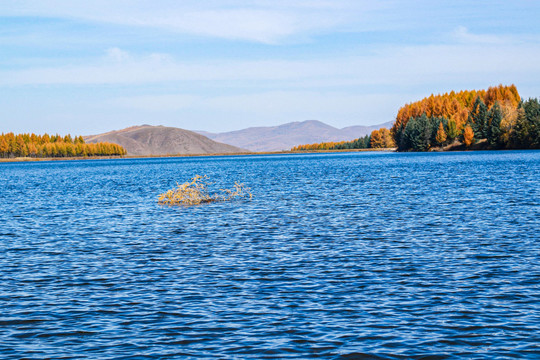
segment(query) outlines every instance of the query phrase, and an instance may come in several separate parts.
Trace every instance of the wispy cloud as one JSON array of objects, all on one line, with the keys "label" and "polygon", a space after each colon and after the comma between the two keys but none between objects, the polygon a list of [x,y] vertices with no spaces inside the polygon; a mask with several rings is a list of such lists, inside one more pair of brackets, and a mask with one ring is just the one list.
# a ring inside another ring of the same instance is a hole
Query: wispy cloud
[{"label": "wispy cloud", "polygon": [[[105,129],[154,120],[172,125],[224,130],[252,125],[263,125],[310,118],[326,120],[338,126],[389,121],[402,103],[435,92],[484,87],[500,83],[516,83],[523,96],[538,96],[540,46],[537,16],[540,3],[523,0],[490,2],[457,0],[451,2],[382,0],[309,0],[298,2],[282,0],[114,0],[19,0],[0,3],[0,88],[4,94],[0,99],[3,110],[28,131],[62,123],[85,128],[87,133]],[[0,123],[2,130],[10,130],[11,124]]]},{"label": "wispy cloud", "polygon": [[283,1],[266,2],[262,1],[163,1],[157,6],[155,1],[141,0],[126,1],[120,0],[115,1],[95,0],[91,1],[31,0],[21,0],[0,7],[0,15],[11,16],[30,16],[53,17],[140,27],[150,27],[163,29],[175,32],[229,39],[236,39],[268,43],[276,43],[293,35],[322,32],[349,24],[362,18],[368,19],[371,12],[386,6],[382,2],[341,0],[329,1],[305,1],[298,5]]},{"label": "wispy cloud", "polygon": [[485,34],[475,34],[470,32],[467,27],[463,26],[458,26],[452,34],[452,38],[456,40],[461,43],[476,44],[476,45],[483,44],[503,44],[515,40],[510,37],[501,35]]},{"label": "wispy cloud", "polygon": [[247,82],[254,82],[256,87],[274,84],[284,84],[288,87],[396,84],[414,84],[446,80],[457,77],[466,78],[491,74],[493,79],[515,76],[519,74],[536,74],[540,72],[536,60],[540,55],[540,48],[508,44],[502,47],[498,43],[480,47],[468,44],[386,47],[375,50],[366,55],[327,58],[323,60],[295,60],[225,61],[209,60],[193,62],[181,61],[170,55],[155,53],[138,57],[118,48],[109,49],[106,55],[84,64],[49,67],[35,67],[17,70],[0,71],[0,85],[110,85],[199,82],[214,86],[245,87]]},{"label": "wispy cloud", "polygon": [[[74,0],[18,0],[0,4],[0,16],[17,17],[36,17],[73,20],[92,23],[111,24],[133,27],[162,29],[173,33],[274,44],[294,39],[308,38],[312,35],[341,32],[379,31],[421,29],[430,33],[435,29],[444,31],[448,28],[466,25],[485,26],[493,22],[493,14],[515,18],[511,21],[518,24],[522,17],[530,17],[540,9],[540,5],[529,2],[475,2],[457,0],[447,3],[419,0],[413,3],[396,0],[369,1],[365,0],[308,0],[297,2],[278,0],[270,1],[246,0],[178,0],[94,0],[90,1]],[[456,37],[469,40],[492,41],[491,34],[476,35],[461,27],[456,30]]]}]

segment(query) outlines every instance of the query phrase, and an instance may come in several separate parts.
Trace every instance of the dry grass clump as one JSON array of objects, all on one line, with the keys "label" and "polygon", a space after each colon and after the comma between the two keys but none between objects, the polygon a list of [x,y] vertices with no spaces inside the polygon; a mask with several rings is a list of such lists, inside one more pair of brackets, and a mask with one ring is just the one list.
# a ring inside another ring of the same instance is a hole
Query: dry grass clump
[{"label": "dry grass clump", "polygon": [[231,200],[237,198],[249,197],[251,200],[252,196],[251,189],[247,187],[242,183],[235,182],[233,189],[220,189],[221,193],[210,194],[208,188],[211,184],[206,181],[209,177],[197,175],[189,181],[182,184],[177,183],[177,187],[159,195],[158,199],[158,203],[164,205],[196,205],[205,203]]}]

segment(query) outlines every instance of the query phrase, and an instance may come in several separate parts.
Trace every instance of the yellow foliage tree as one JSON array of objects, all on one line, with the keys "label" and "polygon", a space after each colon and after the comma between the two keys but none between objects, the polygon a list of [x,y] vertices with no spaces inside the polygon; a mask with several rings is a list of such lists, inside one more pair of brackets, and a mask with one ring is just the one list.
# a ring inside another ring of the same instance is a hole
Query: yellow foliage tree
[{"label": "yellow foliage tree", "polygon": [[9,148],[9,143],[7,142],[2,133],[2,137],[0,139],[0,156],[4,157],[5,156],[8,154],[10,147]]},{"label": "yellow foliage tree", "polygon": [[473,142],[474,137],[474,133],[472,129],[469,125],[467,125],[464,130],[463,136],[464,138],[464,142],[467,147],[469,147]]},{"label": "yellow foliage tree", "polygon": [[89,155],[98,156],[126,155],[126,150],[122,147],[116,144],[108,143],[86,144],[80,136],[75,138],[75,145],[73,139],[69,134],[63,137],[59,135],[50,136],[47,134],[42,135],[30,134],[20,134],[16,135],[12,133],[2,134],[0,136],[0,157],[24,157],[28,156],[35,157],[58,157],[85,156]]},{"label": "yellow foliage tree", "polygon": [[391,134],[390,130],[386,128],[380,128],[379,131],[383,139],[385,149],[386,148],[391,148],[395,147],[395,143]]},{"label": "yellow foliage tree", "polygon": [[371,134],[370,147],[373,148],[384,148],[384,142],[383,137],[380,132],[379,130],[373,130]]},{"label": "yellow foliage tree", "polygon": [[447,138],[447,135],[444,129],[444,127],[442,121],[439,123],[439,127],[438,130],[436,134],[436,141],[441,145],[443,145]]}]

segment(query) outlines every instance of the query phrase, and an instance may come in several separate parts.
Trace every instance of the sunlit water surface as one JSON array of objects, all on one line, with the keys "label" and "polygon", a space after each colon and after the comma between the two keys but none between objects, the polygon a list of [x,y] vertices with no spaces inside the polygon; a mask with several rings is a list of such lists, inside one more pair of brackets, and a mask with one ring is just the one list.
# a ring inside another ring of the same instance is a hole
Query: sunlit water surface
[{"label": "sunlit water surface", "polygon": [[[514,151],[429,154],[361,153],[16,163],[0,163],[0,358],[237,358],[442,358],[540,358],[540,151]],[[239,179],[253,189],[253,199],[183,208],[158,206],[157,195],[198,174],[209,175],[217,188],[230,186]]]}]

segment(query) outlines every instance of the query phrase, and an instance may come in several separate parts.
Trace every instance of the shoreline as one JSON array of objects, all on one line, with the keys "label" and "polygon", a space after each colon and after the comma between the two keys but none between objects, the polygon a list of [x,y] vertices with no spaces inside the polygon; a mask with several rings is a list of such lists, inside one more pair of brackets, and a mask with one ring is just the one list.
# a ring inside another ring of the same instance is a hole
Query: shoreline
[{"label": "shoreline", "polygon": [[251,152],[229,153],[199,154],[185,154],[151,155],[134,155],[112,156],[72,157],[57,157],[37,158],[27,157],[5,158],[0,158],[0,163],[25,162],[54,161],[69,161],[100,160],[123,159],[165,158],[201,157],[226,156],[241,156],[264,155],[290,155],[299,154],[322,153],[360,152],[372,152],[376,151],[391,152],[395,152],[397,148],[380,148],[378,149],[352,149],[326,150],[284,151]]},{"label": "shoreline", "polygon": [[[5,158],[0,158],[0,163],[30,162],[51,161],[77,161],[127,159],[142,159],[173,158],[200,157],[244,156],[263,155],[286,155],[309,154],[338,153],[365,152],[397,152],[397,148],[383,148],[373,149],[350,149],[328,150],[279,151],[257,152],[224,153],[202,154],[185,154],[151,155],[134,155],[91,157],[63,157],[33,158],[29,157]],[[488,151],[505,151],[536,150],[534,149],[497,149],[475,148],[468,148],[460,146],[451,146],[433,148],[428,151],[414,152],[416,151],[405,151],[402,153],[442,153]]]}]

